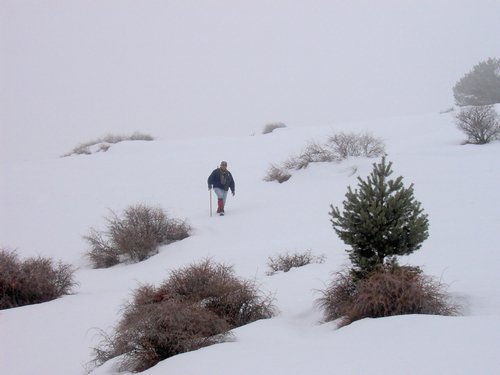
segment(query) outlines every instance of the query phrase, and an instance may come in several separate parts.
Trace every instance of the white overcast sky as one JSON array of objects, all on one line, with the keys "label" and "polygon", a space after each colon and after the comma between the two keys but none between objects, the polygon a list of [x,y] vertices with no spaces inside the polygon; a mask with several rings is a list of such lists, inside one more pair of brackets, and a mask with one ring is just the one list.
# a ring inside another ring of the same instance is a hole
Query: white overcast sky
[{"label": "white overcast sky", "polygon": [[339,122],[439,111],[453,106],[452,87],[474,64],[489,57],[500,57],[500,1],[496,0],[353,0],[349,1],[321,0],[160,0],[0,0],[0,161],[60,155],[80,143],[111,133],[125,134],[138,131],[162,138],[204,136],[212,134],[245,135],[260,131],[266,123],[280,121],[292,126],[333,125]]}]

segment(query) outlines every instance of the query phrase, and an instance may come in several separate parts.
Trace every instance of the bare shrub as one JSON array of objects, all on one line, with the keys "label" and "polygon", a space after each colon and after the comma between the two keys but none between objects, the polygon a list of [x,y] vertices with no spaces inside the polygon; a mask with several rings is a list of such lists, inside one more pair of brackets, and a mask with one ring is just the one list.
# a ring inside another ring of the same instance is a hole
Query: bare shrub
[{"label": "bare shrub", "polygon": [[113,134],[109,134],[99,139],[98,140],[93,142],[92,144],[103,143],[101,142],[112,144],[116,144],[130,139],[128,137],[121,135]]},{"label": "bare shrub", "polygon": [[284,123],[280,122],[276,122],[272,123],[266,124],[262,132],[262,134],[267,134],[272,132],[276,129],[281,128],[285,128],[286,126]]},{"label": "bare shrub", "polygon": [[70,292],[73,287],[77,285],[74,279],[74,269],[69,265],[61,263],[55,263],[52,259],[40,257],[31,258],[21,261],[15,252],[3,250],[0,250],[0,309],[5,309],[20,306],[45,302],[55,299]]},{"label": "bare shrub", "polygon": [[338,161],[337,157],[324,145],[317,142],[310,142],[305,148],[298,156],[294,158],[289,160],[289,167],[293,167],[293,169],[300,169],[307,168],[310,163],[323,162],[329,162]]},{"label": "bare shrub", "polygon": [[223,341],[229,336],[231,329],[260,319],[272,317],[274,311],[270,299],[260,297],[254,283],[238,279],[233,273],[232,267],[206,260],[172,272],[169,278],[158,288],[147,284],[135,291],[133,301],[125,307],[123,316],[116,328],[115,333],[110,336],[105,335],[100,347],[95,349],[95,363],[98,365],[114,357],[121,356],[120,364],[121,370],[134,371],[142,371],[169,357]]},{"label": "bare shrub", "polygon": [[93,228],[91,228],[88,235],[83,237],[89,244],[91,248],[87,251],[86,255],[89,259],[94,267],[95,268],[108,268],[120,263],[120,254],[118,249],[112,246],[111,241],[102,237],[104,235]]},{"label": "bare shrub", "polygon": [[162,360],[178,354],[198,349],[202,347],[221,342],[229,335],[229,327],[227,323],[208,310],[200,306],[173,298],[156,301],[152,300],[148,301],[143,294],[148,292],[149,286],[136,291],[135,300],[126,307],[122,318],[117,327],[114,336],[108,337],[104,340],[105,345],[95,350],[96,360],[97,365],[117,356],[123,356],[120,360],[120,371],[129,371],[136,372],[143,371],[153,366]]},{"label": "bare shrub", "polygon": [[308,167],[310,163],[323,162],[331,162],[336,161],[335,154],[334,156],[327,146],[314,141],[308,143],[306,147],[297,155],[292,156],[285,161],[282,168],[286,170],[298,170],[303,169]]},{"label": "bare shrub", "polygon": [[308,166],[309,162],[305,161],[302,159],[300,153],[299,155],[295,155],[291,156],[282,163],[282,165],[284,170],[297,170],[305,168]]},{"label": "bare shrub", "polygon": [[168,224],[166,214],[160,208],[143,205],[137,205],[126,208],[122,217],[118,217],[114,212],[108,222],[108,233],[114,246],[118,249],[120,254],[127,254],[132,261],[141,261],[146,259],[155,253],[160,244],[166,243],[167,239],[167,232]]},{"label": "bare shrub", "polygon": [[266,274],[272,275],[280,271],[286,272],[290,271],[290,269],[303,266],[314,263],[323,263],[325,259],[325,255],[319,256],[314,256],[310,250],[309,251],[292,253],[279,254],[275,256],[268,258],[268,266],[271,270]]},{"label": "bare shrub", "polygon": [[368,133],[339,133],[330,137],[327,144],[332,153],[337,160],[343,160],[349,157],[357,157],[361,156],[370,158],[382,156],[385,154],[385,147],[383,141],[374,137]]},{"label": "bare shrub", "polygon": [[300,154],[291,156],[281,164],[281,166],[272,165],[264,179],[266,181],[275,181],[283,182],[288,180],[292,176],[288,171],[304,169],[308,167],[310,163],[325,162],[339,162],[349,157],[355,157],[359,156],[372,158],[385,155],[385,146],[382,140],[374,137],[368,133],[338,133],[328,138],[327,142],[323,144],[315,141],[309,143]]},{"label": "bare shrub", "polygon": [[424,275],[418,267],[402,267],[393,263],[385,266],[372,273],[365,278],[355,281],[350,274],[340,273],[323,293],[323,297],[319,299],[319,304],[324,310],[325,319],[330,320],[340,319],[340,326],[347,325],[355,321],[368,317],[372,318],[411,314],[454,315],[458,313],[459,307],[452,303],[446,292],[445,285],[429,276]]},{"label": "bare shrub", "polygon": [[276,181],[280,183],[281,183],[285,182],[291,178],[291,174],[284,168],[272,164],[269,169],[265,177],[264,176],[264,181]]},{"label": "bare shrub", "polygon": [[90,145],[82,144],[80,145],[79,145],[72,150],[72,152],[63,156],[68,156],[73,154],[82,155],[89,155],[92,153],[90,149]]},{"label": "bare shrub", "polygon": [[135,141],[153,141],[154,139],[154,137],[148,134],[143,133],[139,132],[134,132],[134,133],[126,138],[126,140]]},{"label": "bare shrub", "polygon": [[111,146],[108,144],[103,143],[101,144],[100,144],[98,148],[98,152],[104,152],[108,151]]},{"label": "bare shrub", "polygon": [[343,160],[350,156],[360,156],[360,150],[358,144],[357,137],[352,134],[340,133],[332,136],[328,138],[328,144],[334,154],[338,155],[339,159]]},{"label": "bare shrub", "polygon": [[169,292],[168,294],[174,294],[193,301],[201,302],[203,306],[228,322],[232,328],[247,324],[260,319],[270,318],[273,314],[272,302],[270,298],[261,298],[254,282],[238,279],[234,274],[233,268],[223,264],[214,263],[210,260],[205,260],[199,263],[172,272],[168,281],[163,285],[163,289]]},{"label": "bare shrub", "polygon": [[353,297],[356,292],[356,284],[350,272],[344,271],[336,273],[336,274],[326,289],[320,291],[322,295],[316,302],[318,306],[323,312],[325,321],[333,321],[345,316],[352,302]]},{"label": "bare shrub", "polygon": [[330,162],[339,161],[338,157],[328,148],[328,144],[321,144],[317,142],[310,142],[306,147],[301,154],[301,158],[308,161],[309,163],[320,162]]},{"label": "bare shrub", "polygon": [[82,143],[77,146],[70,152],[66,154],[62,155],[62,157],[65,157],[73,155],[89,155],[95,152],[106,152],[112,146],[110,145],[126,141],[152,141],[155,139],[150,135],[138,132],[136,132],[131,135],[123,135],[109,134],[103,137],[97,139]]},{"label": "bare shrub", "polygon": [[135,132],[131,135],[123,135],[109,134],[104,137],[99,139],[97,142],[95,140],[93,144],[104,142],[114,144],[119,143],[125,141],[151,141],[155,138],[150,135],[138,132]]},{"label": "bare shrub", "polygon": [[486,144],[500,137],[500,121],[498,115],[495,110],[493,105],[485,105],[483,106],[474,106],[463,109],[456,115],[456,123],[458,128],[466,134],[468,143],[477,144]]},{"label": "bare shrub", "polygon": [[142,261],[155,254],[160,245],[167,244],[189,237],[191,228],[186,221],[170,218],[166,214],[161,208],[139,204],[125,208],[123,218],[112,212],[111,217],[106,219],[107,223],[107,230],[103,233],[91,228],[89,234],[83,238],[90,244],[90,249],[86,254],[95,268],[110,267],[122,261],[130,261],[135,262]]},{"label": "bare shrub", "polygon": [[168,244],[185,239],[185,238],[189,237],[191,229],[190,225],[188,224],[186,220],[177,219],[173,218],[167,218],[166,236],[165,241]]},{"label": "bare shrub", "polygon": [[359,134],[359,143],[361,150],[361,156],[372,158],[383,156],[385,155],[385,146],[382,140],[374,137],[370,133]]}]

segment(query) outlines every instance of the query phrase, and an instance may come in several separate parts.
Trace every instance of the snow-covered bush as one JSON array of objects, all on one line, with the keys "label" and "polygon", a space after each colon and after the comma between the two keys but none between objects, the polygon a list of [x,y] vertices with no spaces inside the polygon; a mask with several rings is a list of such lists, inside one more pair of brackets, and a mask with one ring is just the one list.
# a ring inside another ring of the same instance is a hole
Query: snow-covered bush
[{"label": "snow-covered bush", "polygon": [[385,146],[382,140],[374,137],[368,133],[343,133],[341,132],[330,137],[327,143],[327,147],[336,160],[343,160],[349,157],[358,157],[358,156],[371,158],[378,157],[385,155]]},{"label": "snow-covered bush", "polygon": [[290,271],[290,269],[303,266],[314,263],[323,263],[325,259],[325,256],[314,256],[310,250],[304,252],[288,253],[280,254],[268,258],[268,266],[271,270],[266,274],[272,275],[279,271],[286,272]]},{"label": "snow-covered bush", "polygon": [[338,161],[342,160],[335,155],[330,148],[328,143],[323,144],[316,142],[309,142],[300,154],[293,156],[286,160],[283,164],[284,168],[291,170],[296,170],[303,169],[308,167],[310,163],[323,162],[329,162]]},{"label": "snow-covered bush", "polygon": [[271,165],[265,177],[264,176],[264,181],[276,181],[280,183],[286,182],[291,176],[291,175],[285,168],[274,165]]},{"label": "snow-covered bush", "polygon": [[385,146],[382,140],[373,136],[368,133],[338,133],[329,137],[326,143],[313,142],[309,142],[303,150],[299,154],[291,156],[279,166],[275,164],[271,165],[264,179],[266,181],[274,181],[283,182],[288,180],[291,176],[290,171],[303,169],[308,167],[310,163],[325,162],[339,162],[350,157],[365,157],[372,158],[385,155]]},{"label": "snow-covered bush", "polygon": [[145,134],[138,132],[136,132],[131,135],[116,135],[110,134],[104,137],[99,138],[94,140],[82,143],[77,146],[70,152],[66,154],[62,155],[62,157],[65,157],[73,155],[89,155],[98,152],[104,152],[108,151],[112,144],[114,144],[126,141],[151,141],[155,139],[151,135]]},{"label": "snow-covered bush", "polygon": [[276,122],[272,123],[266,124],[262,132],[262,134],[267,134],[272,132],[276,129],[281,128],[285,128],[286,126],[284,123],[280,122]]}]

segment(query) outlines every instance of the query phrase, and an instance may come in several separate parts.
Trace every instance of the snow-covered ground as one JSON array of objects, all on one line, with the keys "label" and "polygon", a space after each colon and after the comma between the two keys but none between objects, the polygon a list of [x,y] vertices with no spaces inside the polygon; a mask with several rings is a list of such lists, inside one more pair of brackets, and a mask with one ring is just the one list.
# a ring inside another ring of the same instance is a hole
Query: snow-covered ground
[{"label": "snow-covered ground", "polygon": [[[237,276],[256,280],[263,292],[274,294],[279,314],[271,319],[259,321],[234,330],[234,340],[171,358],[146,371],[145,375],[168,374],[274,374],[361,374],[492,375],[500,373],[500,254],[498,250],[500,161],[500,141],[485,146],[461,145],[464,136],[454,127],[453,114],[447,113],[338,124],[334,127],[288,127],[263,135],[125,142],[114,145],[108,151],[87,156],[55,157],[0,163],[0,246],[17,250],[21,257],[40,255],[62,260],[77,266],[75,293],[47,303],[0,311],[0,373],[7,375],[82,375],[99,340],[99,328],[109,332],[119,319],[122,306],[140,283],[159,283],[167,278],[169,271],[209,257],[233,265]],[[336,236],[329,221],[329,205],[341,206],[347,186],[356,187],[356,176],[367,177],[376,159],[355,158],[339,163],[319,163],[297,172],[284,185],[262,181],[270,164],[281,162],[300,151],[311,140],[323,141],[336,131],[368,131],[384,140],[395,176],[403,175],[405,185],[415,183],[415,195],[430,218],[430,236],[418,251],[400,261],[423,267],[426,273],[441,279],[464,308],[461,316],[451,317],[412,315],[359,321],[338,330],[333,323],[322,323],[322,314],[313,304],[333,273],[348,263],[345,246]],[[191,238],[160,248],[160,253],[141,263],[96,270],[89,267],[82,254],[87,250],[83,237],[91,227],[103,228],[105,215],[137,203],[160,205],[174,217],[186,218],[194,229]],[[228,197],[226,217],[209,216],[209,195],[205,179],[221,160],[227,160],[236,182],[236,197]],[[267,277],[269,255],[310,250],[327,261]],[[93,371],[93,375],[117,374],[114,360]]]}]

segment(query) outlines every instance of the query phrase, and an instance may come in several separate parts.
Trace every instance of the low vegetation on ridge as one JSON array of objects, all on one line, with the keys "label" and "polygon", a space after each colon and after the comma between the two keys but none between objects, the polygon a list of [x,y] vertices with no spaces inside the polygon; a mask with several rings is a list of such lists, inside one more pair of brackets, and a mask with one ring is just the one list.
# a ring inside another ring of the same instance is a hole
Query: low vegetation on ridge
[{"label": "low vegetation on ridge", "polygon": [[266,273],[270,276],[278,272],[287,272],[294,268],[303,267],[303,266],[315,263],[323,263],[326,257],[325,255],[317,256],[313,255],[311,251],[310,250],[303,252],[299,252],[289,253],[289,252],[277,254],[277,255],[269,257],[267,264],[270,270]]},{"label": "low vegetation on ridge", "polygon": [[307,168],[310,163],[323,162],[339,162],[350,157],[366,157],[370,158],[379,157],[385,155],[385,146],[382,140],[373,136],[368,133],[345,133],[341,132],[330,136],[325,143],[311,142],[307,145],[303,151],[297,155],[292,156],[288,159],[279,165],[272,164],[264,178],[265,181],[277,181],[281,183],[290,179],[292,171]]},{"label": "low vegetation on ridge", "polygon": [[89,155],[98,152],[104,152],[108,151],[111,145],[126,141],[153,141],[154,139],[151,135],[145,134],[138,132],[136,132],[131,135],[126,136],[124,135],[114,135],[110,134],[104,137],[100,138],[90,141],[82,143],[77,146],[70,152],[66,154],[62,155],[62,157],[66,157],[74,155]]}]

